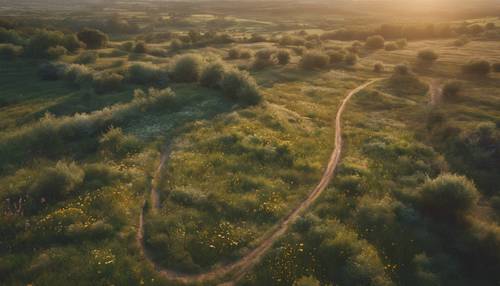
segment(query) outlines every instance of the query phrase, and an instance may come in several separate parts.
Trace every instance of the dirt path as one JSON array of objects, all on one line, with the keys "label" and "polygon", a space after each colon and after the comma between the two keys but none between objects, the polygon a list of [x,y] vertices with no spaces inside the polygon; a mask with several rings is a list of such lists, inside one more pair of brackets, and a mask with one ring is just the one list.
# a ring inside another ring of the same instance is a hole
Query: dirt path
[{"label": "dirt path", "polygon": [[[342,102],[337,112],[335,120],[335,147],[328,162],[327,167],[319,183],[309,194],[305,200],[294,209],[283,219],[268,231],[259,241],[257,246],[238,260],[229,264],[221,266],[200,274],[184,274],[164,268],[154,262],[150,254],[144,245],[144,213],[147,207],[143,207],[140,217],[137,239],[142,253],[146,259],[160,274],[160,275],[168,280],[185,283],[200,283],[225,278],[228,282],[220,285],[233,285],[245,275],[254,265],[258,263],[263,256],[271,247],[288,229],[296,220],[322,193],[326,188],[330,181],[339,162],[342,148],[342,141],[341,118],[347,103],[353,95],[380,79],[374,79],[357,87],[349,92]],[[151,194],[153,208],[159,205],[156,187],[161,175],[161,170],[169,154],[170,147],[167,147],[162,159],[153,179]]]},{"label": "dirt path", "polygon": [[442,95],[442,85],[440,80],[436,79],[430,79],[428,82],[429,86],[429,90],[430,102],[428,102],[432,105],[436,105],[441,101]]}]

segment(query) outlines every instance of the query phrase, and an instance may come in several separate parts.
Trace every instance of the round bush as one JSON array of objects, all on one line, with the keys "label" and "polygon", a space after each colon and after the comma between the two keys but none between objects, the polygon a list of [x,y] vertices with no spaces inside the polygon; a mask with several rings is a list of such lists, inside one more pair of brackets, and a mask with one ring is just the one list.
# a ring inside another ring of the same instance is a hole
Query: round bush
[{"label": "round bush", "polygon": [[370,49],[380,49],[384,48],[385,40],[381,35],[374,35],[376,36],[371,36],[366,39],[365,46]]},{"label": "round bush", "polygon": [[396,43],[392,42],[389,42],[385,44],[385,50],[388,51],[394,51],[398,49],[398,45]]},{"label": "round bush", "polygon": [[187,54],[176,58],[172,68],[171,72],[173,79],[179,82],[194,82],[198,81],[200,77],[203,64],[203,59],[199,55],[195,54]]},{"label": "round bush", "polygon": [[276,51],[276,58],[279,64],[284,65],[288,64],[290,61],[291,56],[289,51],[284,49],[283,49]]},{"label": "round bush", "polygon": [[437,60],[439,56],[438,55],[436,52],[430,49],[426,49],[418,52],[417,56],[418,60],[422,61],[423,62],[431,63]]},{"label": "round bush", "polygon": [[134,53],[137,53],[142,54],[147,53],[148,49],[146,43],[142,41],[138,42],[137,42],[133,50]]},{"label": "round bush", "polygon": [[54,47],[50,47],[47,51],[47,56],[51,59],[57,59],[68,53],[66,52],[68,52],[66,48],[62,46],[56,46]]},{"label": "round bush", "polygon": [[38,75],[44,80],[55,80],[59,79],[63,76],[64,68],[65,70],[64,64],[54,63],[50,62],[48,63],[44,63],[39,66],[38,71]]},{"label": "round bush", "polygon": [[170,49],[173,51],[177,51],[183,49],[185,45],[184,44],[181,40],[177,39],[175,39],[171,41],[170,45]]},{"label": "round bush", "polygon": [[321,51],[307,51],[302,57],[301,62],[300,60],[300,65],[302,68],[311,70],[312,69],[322,69],[327,67],[331,58],[328,55]]},{"label": "round bush", "polygon": [[240,58],[243,59],[250,59],[252,56],[253,55],[251,50],[247,49],[241,49],[240,52]]},{"label": "round bush", "polygon": [[118,90],[122,87],[122,83],[124,78],[122,75],[116,73],[108,72],[102,72],[95,74],[93,80],[93,86],[96,92],[99,93],[109,92]]},{"label": "round bush", "polygon": [[140,84],[146,84],[161,85],[165,84],[168,80],[168,76],[166,72],[159,67],[153,64],[147,63],[135,63],[129,67],[128,72],[128,80],[133,83]]},{"label": "round bush", "polygon": [[76,34],[79,40],[80,41],[84,43],[88,49],[97,49],[106,47],[108,40],[108,36],[102,32],[96,29],[84,29]]},{"label": "round bush", "polygon": [[470,211],[477,202],[479,198],[479,194],[474,184],[465,177],[452,174],[443,174],[432,180],[427,181],[422,187],[420,193],[420,203],[423,208],[427,210],[433,215],[441,216],[456,215],[462,215]]},{"label": "round bush", "polygon": [[12,59],[19,56],[23,53],[23,48],[20,46],[18,46],[10,44],[6,44],[4,45],[0,45],[0,58]]},{"label": "round bush", "polygon": [[64,36],[62,40],[62,46],[66,48],[69,52],[73,53],[82,48],[85,48],[86,46],[83,42],[79,41],[76,35],[74,34],[68,34]]},{"label": "round bush", "polygon": [[404,64],[399,64],[394,67],[394,75],[399,76],[406,76],[411,74],[411,70],[409,66],[408,65],[403,63]]},{"label": "round bush", "polygon": [[375,63],[374,66],[373,71],[379,73],[384,71],[384,67],[383,63],[379,62],[377,63]]},{"label": "round bush", "polygon": [[209,64],[204,68],[201,74],[200,79],[200,85],[207,87],[213,88],[217,88],[220,87],[222,81],[226,70],[226,66],[221,62],[217,61]]},{"label": "round bush", "polygon": [[239,59],[240,57],[240,49],[235,47],[233,48],[231,48],[228,52],[228,59]]},{"label": "round bush", "polygon": [[406,39],[397,39],[399,40],[395,40],[397,41],[395,42],[398,48],[401,49],[405,48],[407,45],[408,44]]},{"label": "round bush", "polygon": [[270,60],[275,51],[272,49],[267,48],[265,49],[261,49],[257,51],[255,55],[257,59],[264,60]]},{"label": "round bush", "polygon": [[243,71],[235,70],[231,70],[226,73],[223,80],[222,79],[221,87],[224,95],[230,98],[235,99],[245,104],[251,104],[251,105],[259,103],[261,100],[261,96],[257,85],[255,81],[247,72]]},{"label": "round bush", "polygon": [[462,71],[467,74],[473,75],[484,76],[490,73],[491,71],[491,66],[489,62],[485,60],[473,60],[468,63],[462,66]]},{"label": "round bush", "polygon": [[442,94],[445,99],[451,99],[455,97],[457,97],[460,92],[462,87],[460,82],[456,81],[452,81],[445,83],[445,85],[443,87]]}]

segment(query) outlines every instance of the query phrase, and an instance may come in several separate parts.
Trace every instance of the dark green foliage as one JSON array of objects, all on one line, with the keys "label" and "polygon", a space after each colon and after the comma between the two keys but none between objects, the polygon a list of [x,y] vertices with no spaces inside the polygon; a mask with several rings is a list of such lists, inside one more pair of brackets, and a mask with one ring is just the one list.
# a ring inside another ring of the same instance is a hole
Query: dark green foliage
[{"label": "dark green foliage", "polygon": [[62,43],[64,36],[64,34],[60,32],[54,31],[41,30],[37,30],[33,36],[31,36],[28,44],[26,47],[26,52],[29,56],[36,57],[46,57],[48,49],[52,47],[56,47]]},{"label": "dark green foliage", "polygon": [[394,75],[397,76],[406,76],[411,74],[411,70],[410,67],[406,64],[399,64],[394,67]]},{"label": "dark green foliage", "polygon": [[98,49],[106,47],[108,40],[108,36],[102,32],[96,29],[87,29],[87,28],[77,33],[77,35],[78,39],[85,44],[88,49]]},{"label": "dark green foliage", "polygon": [[371,36],[367,38],[366,39],[365,46],[369,49],[374,49],[372,50],[380,49],[384,48],[385,41],[384,37],[383,37],[379,35],[374,35],[376,36]]},{"label": "dark green foliage", "polygon": [[300,66],[305,69],[323,69],[327,67],[330,61],[330,57],[325,53],[321,51],[315,51],[317,50],[313,51],[309,51],[304,54],[300,62]]},{"label": "dark green foliage", "polygon": [[421,190],[419,203],[426,212],[433,216],[441,217],[458,216],[468,213],[476,204],[479,198],[479,194],[474,184],[465,177],[451,174],[443,174],[432,180],[430,180],[423,185]]},{"label": "dark green foliage", "polygon": [[345,57],[344,61],[347,66],[353,66],[357,64],[358,58],[357,54],[353,53],[348,53]]},{"label": "dark green foliage", "polygon": [[274,49],[266,48],[267,49],[262,49],[258,50],[255,54],[255,59],[252,65],[253,68],[258,70],[266,68],[275,64],[275,62],[272,56],[276,52]]},{"label": "dark green foliage", "polygon": [[73,53],[80,49],[85,47],[85,44],[78,40],[77,36],[74,34],[67,34],[63,37],[61,45],[66,48],[69,52]]},{"label": "dark green foliage", "polygon": [[203,59],[199,55],[193,54],[186,54],[176,58],[171,69],[171,75],[173,80],[180,82],[196,82],[199,80],[204,63]]},{"label": "dark green foliage", "polygon": [[330,60],[330,64],[337,65],[343,63],[346,56],[344,52],[342,51],[333,51],[328,53]]},{"label": "dark green foliage", "polygon": [[485,60],[473,60],[468,63],[462,66],[462,71],[467,74],[479,76],[484,76],[488,75],[491,71],[491,66],[489,62]]},{"label": "dark green foliage", "polygon": [[1,27],[0,28],[0,43],[8,43],[16,45],[22,45],[26,43],[26,39],[19,35],[17,31],[13,29],[8,29]]},{"label": "dark green foliage", "polygon": [[223,81],[222,79],[221,87],[224,95],[228,97],[239,101],[244,104],[248,104],[252,105],[257,104],[261,101],[261,95],[258,89],[258,87],[255,81],[247,72],[243,71],[233,70],[229,70],[225,75]]},{"label": "dark green foliage", "polygon": [[75,192],[77,188],[83,181],[84,177],[84,173],[82,169],[74,163],[58,162],[55,167],[46,168],[41,170],[38,178],[29,190],[30,195],[36,198],[49,201],[56,201],[69,196],[71,193]]},{"label": "dark green foliage", "polygon": [[236,48],[231,48],[228,52],[228,59],[236,59],[240,58],[240,49],[235,47]]}]

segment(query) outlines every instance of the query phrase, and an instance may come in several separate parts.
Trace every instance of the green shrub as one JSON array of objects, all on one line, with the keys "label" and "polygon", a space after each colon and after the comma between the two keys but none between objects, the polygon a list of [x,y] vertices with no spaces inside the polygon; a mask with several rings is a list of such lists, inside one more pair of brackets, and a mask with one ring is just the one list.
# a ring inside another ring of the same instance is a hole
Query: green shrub
[{"label": "green shrub", "polygon": [[384,69],[384,64],[380,62],[378,62],[374,64],[374,66],[373,71],[377,73],[383,72],[385,68]]},{"label": "green shrub", "polygon": [[320,282],[316,279],[313,277],[307,276],[305,276],[298,279],[294,282],[293,286],[320,286]]},{"label": "green shrub", "polygon": [[125,42],[120,45],[120,49],[124,51],[131,52],[133,51],[134,47],[134,42],[128,41],[126,42]]},{"label": "green shrub", "polygon": [[201,74],[200,79],[200,85],[204,86],[205,87],[216,88],[220,88],[222,80],[223,80],[225,73],[227,69],[224,63],[220,62],[221,61],[217,61],[209,64],[205,66]]},{"label": "green shrub", "polygon": [[249,49],[240,49],[240,58],[243,59],[250,59],[253,55],[252,51]]},{"label": "green shrub", "polygon": [[133,52],[136,53],[143,54],[148,52],[148,48],[145,42],[141,41],[140,41],[136,43],[134,49],[133,47]]},{"label": "green shrub", "polygon": [[108,42],[108,36],[102,32],[96,29],[87,29],[87,28],[77,33],[77,35],[78,39],[85,44],[88,49],[97,49],[106,47],[106,46]]},{"label": "green shrub", "polygon": [[93,86],[94,90],[98,93],[101,93],[115,91],[119,90],[122,86],[123,81],[124,77],[121,75],[116,73],[104,71],[105,72],[100,72],[95,74],[93,77]]},{"label": "green shrub", "polygon": [[178,57],[175,59],[173,65],[171,69],[171,75],[174,80],[180,82],[196,82],[199,80],[204,63],[203,59],[199,55],[195,54],[187,54]]},{"label": "green shrub", "polygon": [[6,29],[2,27],[0,27],[0,43],[8,43],[16,45],[22,45],[26,44],[26,40],[24,38],[20,36],[16,30],[10,29]]},{"label": "green shrub", "polygon": [[37,58],[42,58],[47,56],[47,52],[49,48],[54,47],[60,45],[63,41],[64,36],[61,32],[53,31],[41,30],[37,30],[30,38],[28,45],[26,47],[26,51],[29,56]]},{"label": "green shrub", "polygon": [[376,36],[371,36],[366,39],[365,46],[369,49],[380,49],[384,48],[385,40],[382,36],[378,35],[374,35]]},{"label": "green shrub", "polygon": [[99,140],[99,148],[102,154],[106,156],[116,157],[120,158],[140,151],[141,147],[140,143],[134,136],[130,135],[125,135],[120,128],[111,127],[107,132],[103,134]]},{"label": "green shrub", "polygon": [[75,63],[82,64],[92,64],[96,62],[99,56],[99,54],[93,51],[85,51],[76,58]]},{"label": "green shrub", "polygon": [[74,34],[67,34],[63,37],[61,45],[66,48],[69,52],[73,53],[82,48],[85,48],[86,46],[83,42],[79,41],[76,35]]},{"label": "green shrub", "polygon": [[460,82],[458,81],[449,81],[444,84],[442,91],[442,95],[444,99],[452,99],[458,96],[462,88],[462,86]]},{"label": "green shrub", "polygon": [[423,61],[421,62],[431,63],[435,61],[439,58],[439,55],[434,51],[430,49],[426,49],[418,52],[417,56],[418,60]]},{"label": "green shrub", "polygon": [[47,54],[48,58],[53,59],[57,59],[67,54],[67,52],[68,52],[66,48],[62,46],[54,46],[56,47],[51,47],[47,50]]},{"label": "green shrub", "polygon": [[284,49],[282,49],[277,51],[275,56],[278,61],[279,64],[284,65],[288,64],[290,61],[291,56],[289,51]]},{"label": "green shrub", "polygon": [[408,65],[403,63],[404,64],[399,64],[394,67],[394,75],[397,76],[407,76],[411,74],[411,70],[409,66]]},{"label": "green shrub", "polygon": [[232,48],[228,51],[228,58],[231,59],[239,59],[240,57],[240,49],[236,47]]},{"label": "green shrub", "polygon": [[462,66],[462,71],[467,74],[480,76],[484,76],[488,75],[491,71],[491,66],[489,62],[485,60],[473,60],[468,63]]},{"label": "green shrub", "polygon": [[304,54],[300,62],[300,66],[305,69],[323,69],[327,67],[329,63],[330,59],[328,55],[321,51],[317,50],[312,50],[314,51],[309,51]]},{"label": "green shrub", "polygon": [[398,49],[399,48],[397,44],[394,42],[389,42],[385,44],[385,50],[388,51],[394,51]]},{"label": "green shrub", "polygon": [[275,50],[274,49],[266,48],[265,49],[261,49],[257,51],[255,55],[256,59],[265,60],[270,60],[272,56],[275,52]]},{"label": "green shrub", "polygon": [[173,39],[170,44],[170,49],[173,51],[178,51],[187,47],[189,45],[187,44],[178,39]]},{"label": "green shrub", "polygon": [[453,45],[457,47],[461,47],[465,45],[471,41],[465,36],[463,36],[461,37],[460,38],[455,40],[454,42],[453,40]]},{"label": "green shrub", "polygon": [[239,101],[245,104],[249,104],[251,105],[259,103],[261,100],[261,96],[257,85],[255,81],[247,72],[243,71],[233,70],[229,70],[225,75],[223,81],[222,79],[221,87],[224,95],[228,97]]},{"label": "green shrub", "polygon": [[12,44],[3,44],[5,45],[0,45],[0,58],[12,59],[19,56],[23,53],[23,47],[14,45]]},{"label": "green shrub", "polygon": [[64,79],[70,82],[75,84],[80,87],[89,86],[92,84],[94,71],[90,68],[84,65],[76,64],[70,64],[63,67],[62,75]]},{"label": "green shrub", "polygon": [[56,80],[62,78],[64,69],[65,69],[65,64],[62,64],[50,62],[48,63],[44,63],[39,66],[38,71],[38,75],[44,80]]},{"label": "green shrub", "polygon": [[287,35],[283,35],[278,41],[280,45],[285,46],[301,46],[305,44],[306,42],[303,38],[286,34]]},{"label": "green shrub", "polygon": [[452,174],[443,174],[435,178],[424,183],[421,189],[419,202],[423,209],[436,216],[462,215],[470,211],[476,204],[479,198],[479,194],[473,182],[472,182],[465,177]]},{"label": "green shrub", "polygon": [[275,63],[272,57],[276,50],[267,48],[265,49],[261,49],[256,52],[254,61],[252,65],[253,68],[259,70],[274,65]]},{"label": "green shrub", "polygon": [[42,169],[38,177],[28,192],[36,198],[42,199],[42,198],[48,201],[56,201],[67,197],[76,191],[78,186],[83,182],[84,176],[83,170],[73,162],[69,163],[59,161],[55,167],[50,167]]},{"label": "green shrub", "polygon": [[128,70],[128,80],[133,83],[141,84],[164,85],[168,80],[168,75],[166,71],[159,67],[153,64],[147,63],[135,63],[130,66]]}]

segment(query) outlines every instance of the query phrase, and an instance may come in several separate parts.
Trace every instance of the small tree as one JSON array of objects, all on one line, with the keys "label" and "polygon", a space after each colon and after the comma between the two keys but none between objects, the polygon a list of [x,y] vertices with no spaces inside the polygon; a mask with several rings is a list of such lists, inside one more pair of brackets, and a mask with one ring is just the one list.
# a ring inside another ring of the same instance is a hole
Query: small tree
[{"label": "small tree", "polygon": [[365,46],[370,49],[380,49],[384,48],[385,40],[381,35],[374,35],[376,36],[371,36],[366,39],[366,41]]},{"label": "small tree", "polygon": [[261,96],[257,85],[255,81],[247,72],[235,70],[231,70],[226,73],[221,83],[222,90],[224,95],[230,98],[235,99],[243,103],[252,105],[257,104],[261,101]]},{"label": "small tree", "polygon": [[77,34],[78,39],[85,44],[88,49],[97,49],[106,47],[108,40],[108,36],[104,33],[96,29],[90,29],[86,28],[79,32]]}]

